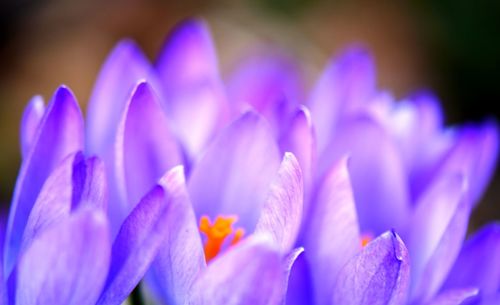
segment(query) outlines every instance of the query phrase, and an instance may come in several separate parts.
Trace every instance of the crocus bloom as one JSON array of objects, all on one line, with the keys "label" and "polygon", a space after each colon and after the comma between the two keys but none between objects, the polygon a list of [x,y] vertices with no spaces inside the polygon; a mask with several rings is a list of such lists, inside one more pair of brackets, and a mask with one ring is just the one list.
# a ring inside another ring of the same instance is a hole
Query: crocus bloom
[{"label": "crocus bloom", "polygon": [[[262,182],[271,176],[269,165],[261,167],[261,158],[247,166],[248,159],[238,159],[238,150],[227,153],[241,139],[237,132],[223,145],[225,149],[217,148],[227,129],[221,127],[249,107],[267,119],[272,130],[264,135],[255,134],[258,138],[273,135],[281,152],[292,151],[302,167],[306,195],[302,235],[297,245],[305,247],[305,254],[297,262],[297,268],[310,275],[310,281],[302,284],[311,288],[305,303],[333,304],[356,303],[418,303],[439,302],[458,303],[482,289],[480,293],[485,299],[497,293],[497,288],[484,289],[480,281],[459,282],[450,287],[447,277],[455,260],[460,254],[470,212],[479,199],[492,173],[497,153],[497,129],[494,123],[446,128],[436,98],[424,91],[397,103],[391,95],[377,89],[372,59],[366,51],[355,48],[330,64],[304,104],[294,65],[285,58],[267,57],[248,60],[229,80],[226,91],[222,90],[212,44],[203,24],[191,21],[179,26],[167,41],[155,68],[144,68],[147,81],[154,89],[167,117],[173,121],[173,133],[179,140],[188,174],[187,183],[195,214],[199,220],[207,214],[214,218],[219,213],[229,211],[244,219],[241,225],[248,230],[249,219],[255,219],[259,209],[248,210],[248,200],[255,201],[256,197],[241,189],[240,177],[260,167]],[[121,65],[115,58],[124,50],[120,45],[106,66]],[[485,272],[486,282],[497,282],[498,274]],[[489,252],[482,243],[479,252],[487,257],[494,257],[496,252]],[[483,270],[493,269],[494,259],[487,259]],[[292,278],[305,280],[309,276],[292,274]],[[233,172],[233,164],[240,164],[240,171]],[[491,243],[496,244],[494,229],[492,234]],[[155,159],[167,155],[154,153]],[[306,267],[298,267],[302,259]],[[194,133],[186,132],[191,126]],[[114,76],[104,71],[102,75]]]},{"label": "crocus bloom", "polygon": [[21,140],[23,151],[23,160],[9,215],[2,256],[4,260],[1,267],[0,304],[121,304],[142,278],[165,239],[166,229],[163,223],[168,211],[169,196],[161,185],[153,186],[137,204],[121,225],[116,237],[111,237],[107,214],[108,192],[103,162],[97,157],[86,158],[83,153],[83,120],[78,106],[71,92],[66,87],[60,87],[46,109],[39,98],[35,98],[27,107],[22,124]]},{"label": "crocus bloom", "polygon": [[[290,87],[295,81],[292,63],[281,67],[269,57],[250,61],[235,72],[230,91],[236,98],[254,95],[249,101],[276,126],[282,145],[296,154],[302,166],[309,195],[306,199],[301,244],[305,249],[303,266],[295,268],[300,275],[291,276],[302,281],[297,289],[310,292],[302,295],[302,303],[297,295],[289,301],[305,304],[424,304],[458,304],[479,292],[476,302],[498,301],[500,273],[497,263],[499,240],[498,225],[493,224],[485,228],[462,247],[471,210],[477,203],[493,172],[498,150],[498,130],[493,122],[447,128],[443,127],[443,116],[436,98],[428,92],[422,92],[396,103],[391,95],[376,88],[373,61],[367,52],[355,47],[331,62],[318,81],[305,105],[294,107],[280,105],[291,98],[291,106],[297,95]],[[278,100],[275,92],[283,93]]]},{"label": "crocus bloom", "polygon": [[[354,49],[330,64],[307,99],[302,91],[295,64],[277,54],[249,60],[224,85],[219,75],[214,47],[206,26],[198,21],[189,21],[178,26],[167,40],[155,65],[151,65],[132,42],[124,41],[117,46],[103,67],[90,101],[85,143],[67,149],[50,143],[50,148],[30,148],[41,115],[51,113],[39,106],[28,108],[23,125],[23,155],[40,161],[24,161],[9,223],[4,274],[9,275],[24,251],[23,232],[42,186],[54,169],[69,153],[80,150],[103,159],[109,193],[110,238],[114,241],[108,278],[102,291],[94,292],[102,303],[113,299],[112,289],[131,290],[128,272],[134,272],[133,280],[141,275],[158,249],[157,255],[146,278],[146,285],[157,301],[172,304],[280,304],[284,302],[302,304],[457,304],[479,292],[481,302],[495,301],[498,297],[500,272],[495,259],[499,250],[498,226],[488,226],[462,246],[470,213],[488,182],[497,153],[497,131],[494,123],[445,130],[437,102],[431,94],[420,94],[398,103],[388,94],[377,90],[372,60],[365,51]],[[72,203],[69,210],[72,221],[57,221],[70,229],[84,228],[90,213],[77,211],[93,200]],[[165,207],[150,211],[146,202],[158,192],[164,196]],[[73,133],[83,143],[83,131],[56,130],[63,134],[53,141],[71,142]],[[35,183],[24,182],[32,166],[37,163]],[[41,234],[31,244],[53,245]],[[24,287],[19,278],[9,294]],[[141,223],[161,218],[161,226],[155,221],[144,229]],[[129,271],[129,262],[134,262],[141,266]],[[80,187],[70,187],[80,199]],[[123,278],[114,279],[116,269]],[[303,229],[298,234],[301,217]],[[145,260],[138,259],[146,251]],[[74,122],[70,119],[56,122]]]}]

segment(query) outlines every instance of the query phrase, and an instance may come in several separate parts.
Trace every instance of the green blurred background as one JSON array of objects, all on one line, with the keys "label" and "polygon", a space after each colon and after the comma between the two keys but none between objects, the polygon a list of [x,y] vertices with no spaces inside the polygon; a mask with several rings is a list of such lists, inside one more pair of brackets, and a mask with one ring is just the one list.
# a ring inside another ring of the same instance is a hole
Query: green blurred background
[{"label": "green blurred background", "polygon": [[[166,34],[178,20],[191,16],[200,16],[208,20],[212,28],[219,54],[222,71],[227,72],[240,58],[260,45],[270,43],[284,47],[304,63],[303,68],[309,82],[313,81],[330,55],[349,43],[361,42],[372,49],[377,61],[380,87],[390,89],[398,98],[420,88],[432,88],[443,101],[449,124],[500,116],[495,106],[500,100],[500,1],[432,0],[399,1],[340,0],[336,1],[316,0],[233,0],[219,1],[197,0],[169,1],[153,0],[141,1],[1,0],[0,8],[0,203],[7,206],[11,196],[20,161],[18,138],[18,127],[24,105],[33,94],[42,94],[47,100],[59,84],[64,83],[71,87],[84,107],[101,64],[115,43],[123,37],[131,37],[137,41],[151,59],[155,57]],[[493,219],[500,219],[499,180],[497,176],[471,219],[473,228]]]}]

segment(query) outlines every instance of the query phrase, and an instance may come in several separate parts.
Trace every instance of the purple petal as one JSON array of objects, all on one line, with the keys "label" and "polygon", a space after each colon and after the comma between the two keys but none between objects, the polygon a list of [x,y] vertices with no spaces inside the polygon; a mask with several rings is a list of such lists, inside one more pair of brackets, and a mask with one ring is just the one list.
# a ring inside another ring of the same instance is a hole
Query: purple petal
[{"label": "purple petal", "polygon": [[81,159],[78,163],[74,164],[72,179],[73,183],[72,210],[73,210],[83,207],[90,207],[94,209],[101,209],[105,211],[107,210],[108,202],[108,191],[105,166],[102,160],[97,157],[92,157],[87,159]]},{"label": "purple petal", "polygon": [[493,121],[490,121],[483,124],[480,128],[478,134],[478,144],[476,148],[478,152],[475,158],[477,163],[472,167],[473,171],[471,185],[471,199],[473,204],[477,204],[479,201],[484,191],[487,187],[495,171],[499,148],[499,139],[500,137],[497,123]]},{"label": "purple petal", "polygon": [[320,170],[324,172],[332,164],[331,160],[338,160],[346,154],[350,156],[349,170],[360,226],[362,232],[376,235],[392,228],[402,232],[409,215],[409,196],[407,176],[398,148],[389,134],[379,125],[371,119],[364,116],[358,116],[347,121],[340,127],[338,135],[332,140],[332,144],[325,159],[320,162]]},{"label": "purple petal", "polygon": [[354,304],[358,305],[367,304],[375,305],[382,304],[404,304],[406,301],[409,283],[409,273],[410,269],[408,252],[404,244],[396,233],[392,231],[383,234],[365,246],[361,252],[347,263],[341,271],[337,279],[333,293],[334,304]]},{"label": "purple petal", "polygon": [[165,172],[174,166],[182,163],[182,156],[176,140],[170,130],[169,123],[160,105],[157,97],[148,83],[144,82],[138,84],[125,108],[122,119],[119,126],[117,140],[115,146],[116,151],[115,158],[115,179],[120,197],[120,202],[124,204],[121,216],[127,215],[134,206],[144,195],[148,190],[152,188]]},{"label": "purple petal", "polygon": [[424,302],[429,300],[440,288],[460,250],[462,242],[465,237],[470,210],[470,206],[467,196],[467,187],[463,175],[452,175],[442,178],[423,195],[417,204],[410,225],[411,230],[409,234],[409,248],[412,258],[412,298]]},{"label": "purple petal", "polygon": [[9,275],[19,251],[25,226],[32,208],[46,179],[54,168],[68,155],[83,148],[83,120],[77,103],[73,95],[68,88],[61,86],[56,92],[45,113],[29,154],[22,164],[16,185],[9,215],[7,230],[4,263],[4,274]]},{"label": "purple petal", "polygon": [[397,142],[406,165],[409,170],[413,170],[426,163],[428,157],[435,149],[435,142],[442,132],[443,122],[443,115],[437,97],[428,92],[421,92],[405,100],[393,104],[390,108],[387,129],[393,136]]},{"label": "purple petal", "polygon": [[188,188],[196,215],[198,220],[202,215],[208,215],[214,219],[217,215],[234,215],[239,216],[238,225],[250,232],[254,229],[269,190],[270,185],[276,175],[280,162],[279,152],[276,144],[269,132],[268,127],[261,117],[250,112],[243,115],[220,134],[207,149],[197,164],[195,164],[188,182]]},{"label": "purple petal", "polygon": [[443,287],[447,289],[466,287],[478,287],[481,291],[481,295],[491,295],[497,292],[500,287],[500,223],[492,223],[482,228],[469,239],[463,247],[453,267],[448,275],[448,278]]},{"label": "purple petal", "polygon": [[300,95],[301,80],[298,68],[291,59],[281,54],[268,54],[261,56],[255,56],[248,58],[240,64],[229,78],[228,87],[229,95],[232,101],[236,103],[247,103],[253,106],[259,112],[264,114],[273,107],[276,102],[284,98],[296,103],[301,100]]},{"label": "purple petal", "polygon": [[33,144],[42,119],[45,112],[45,107],[43,98],[40,96],[34,96],[30,101],[24,111],[21,124],[20,132],[21,146],[21,150],[23,159],[27,157],[30,149]]},{"label": "purple petal", "polygon": [[109,266],[110,252],[110,245],[108,225],[104,214],[100,212],[91,212],[87,210],[76,214],[62,221],[41,234],[31,245],[21,257],[17,270],[16,304],[40,304],[67,305],[94,304],[98,297],[104,283]]},{"label": "purple petal", "polygon": [[29,216],[24,230],[21,251],[31,244],[33,239],[51,225],[56,224],[67,217],[70,213],[72,205],[73,188],[72,179],[74,165],[83,159],[82,153],[76,153],[68,156],[53,170],[43,185]]},{"label": "purple petal", "polygon": [[500,293],[497,292],[495,295],[488,296],[481,299],[481,305],[495,305],[500,304]]},{"label": "purple petal", "polygon": [[444,124],[444,115],[438,97],[434,95],[434,93],[430,91],[421,91],[414,94],[410,97],[411,103],[417,107],[422,129],[421,131],[426,135],[429,136],[433,134],[442,128]]},{"label": "purple petal", "polygon": [[462,288],[464,289],[459,289],[447,290],[440,294],[431,301],[425,304],[428,305],[458,305],[463,304],[463,302],[470,299],[478,294],[478,288]]},{"label": "purple petal", "polygon": [[68,156],[52,172],[45,182],[35,203],[32,209],[27,222],[23,236],[21,251],[25,250],[37,236],[49,227],[57,223],[68,216],[70,212],[81,206],[90,207],[106,211],[107,195],[106,183],[103,164],[95,157],[85,161],[82,153],[76,153]]},{"label": "purple petal", "polygon": [[305,250],[301,247],[292,250],[283,258],[282,263],[282,268],[283,276],[280,280],[282,287],[277,289],[270,299],[267,304],[287,304],[287,297],[288,293],[290,276],[292,271],[292,267],[293,267],[296,261],[301,255]]},{"label": "purple petal", "polygon": [[88,105],[87,116],[87,151],[91,154],[103,155],[113,148],[112,145],[122,113],[125,107],[127,100],[138,81],[151,78],[152,68],[147,59],[133,41],[129,40],[124,40],[117,45],[108,57],[102,69],[96,82]]},{"label": "purple petal", "polygon": [[166,86],[167,91],[172,91],[187,84],[197,82],[201,79],[214,76],[218,74],[217,61],[215,50],[209,30],[207,25],[202,20],[191,19],[179,24],[166,39],[162,50],[158,57],[156,64],[157,70]]},{"label": "purple petal", "polygon": [[[282,137],[280,141],[280,147],[282,152],[291,151],[296,157],[302,170],[304,182],[305,198],[309,198],[309,194],[312,186],[312,175],[315,170],[316,160],[316,142],[314,129],[311,120],[309,111],[305,106],[301,106],[301,108],[294,114],[287,130]],[[305,207],[304,211],[308,210]]]},{"label": "purple petal", "polygon": [[242,110],[248,104],[252,106],[255,110],[268,119],[273,127],[278,131],[283,125],[283,121],[287,119],[293,109],[297,107],[297,103],[303,100],[301,87],[303,83],[298,68],[292,60],[283,54],[271,51],[268,55],[254,56],[245,60],[229,78],[228,87],[229,100]]},{"label": "purple petal", "polygon": [[340,119],[344,113],[354,110],[365,102],[367,102],[374,93],[375,87],[375,69],[373,60],[366,50],[358,48],[353,48],[345,51],[341,56],[331,61],[318,81],[313,91],[308,104],[317,131],[318,141],[318,152],[322,153],[329,143],[331,143],[332,136],[335,132]]},{"label": "purple petal", "polygon": [[301,170],[297,160],[292,153],[285,153],[284,157],[278,172],[278,177],[271,185],[270,193],[264,205],[255,229],[255,233],[268,235],[279,248],[285,252],[289,251],[295,243],[301,224],[304,195],[303,190],[303,182]]},{"label": "purple petal", "polygon": [[259,239],[255,239],[250,237],[243,241],[233,248],[215,259],[200,275],[193,285],[189,298],[186,304],[203,304],[250,305],[269,304],[271,300],[282,293],[284,278],[284,274],[280,255],[278,251],[269,245],[270,244]]},{"label": "purple petal", "polygon": [[144,275],[157,254],[161,245],[165,240],[168,228],[165,224],[167,217],[167,204],[168,199],[163,188],[159,186],[155,186],[137,205],[124,222],[113,244],[112,251],[112,260],[106,284],[97,304],[118,305],[122,303],[137,285]]},{"label": "purple petal", "polygon": [[[6,223],[6,215],[2,212],[0,212],[0,262],[3,262],[4,247]],[[7,304],[7,288],[5,284],[4,277],[3,269],[3,265],[4,264],[0,263],[0,304]]]},{"label": "purple petal", "polygon": [[467,126],[455,131],[452,145],[443,158],[437,161],[434,170],[427,176],[422,178],[428,183],[422,189],[430,186],[443,175],[449,175],[450,173],[463,172],[468,179],[470,191],[470,199],[472,204],[477,204],[491,177],[494,172],[496,160],[498,152],[498,129],[495,122],[488,122],[480,126]]},{"label": "purple petal", "polygon": [[316,304],[314,301],[313,289],[311,285],[312,284],[309,267],[306,260],[306,256],[302,251],[294,260],[290,270],[289,275],[286,299],[286,305],[297,305]]},{"label": "purple petal", "polygon": [[320,185],[313,199],[311,213],[309,217],[309,221],[304,228],[304,234],[303,238],[310,264],[312,277],[315,289],[315,296],[318,304],[328,304],[331,299],[333,289],[338,273],[348,260],[358,253],[361,248],[361,242],[354,200],[348,170],[348,158],[343,158],[331,168]]},{"label": "purple petal", "polygon": [[202,245],[200,234],[185,185],[183,169],[180,166],[173,169],[162,178],[160,182],[167,192],[169,197],[169,202],[167,214],[167,219],[163,222],[166,227],[166,242],[161,246],[157,256],[150,269],[147,283],[153,289],[154,293],[163,300],[165,304],[184,304],[192,284],[198,274],[206,267],[204,251]]},{"label": "purple petal", "polygon": [[167,39],[158,59],[156,66],[166,93],[165,108],[177,128],[176,133],[180,138],[191,158],[195,157],[211,137],[216,130],[225,123],[228,110],[223,85],[219,78],[215,51],[209,31],[205,23],[198,20],[187,20],[176,27]]}]

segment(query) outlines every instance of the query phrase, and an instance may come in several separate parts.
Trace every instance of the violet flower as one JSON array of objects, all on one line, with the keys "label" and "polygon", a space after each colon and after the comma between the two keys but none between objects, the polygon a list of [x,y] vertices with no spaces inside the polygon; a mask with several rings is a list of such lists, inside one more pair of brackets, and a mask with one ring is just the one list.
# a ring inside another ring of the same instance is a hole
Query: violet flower
[{"label": "violet flower", "polygon": [[83,120],[78,106],[71,92],[65,87],[60,87],[45,110],[41,98],[32,99],[26,110],[21,127],[23,159],[11,206],[2,254],[3,260],[1,271],[0,304],[121,304],[139,282],[155,257],[166,236],[166,228],[163,224],[167,214],[170,197],[161,186],[154,186],[137,204],[121,225],[116,237],[110,236],[110,225],[107,217],[108,193],[104,163],[97,157],[86,158],[82,152],[84,144]]},{"label": "violet flower", "polygon": [[[125,298],[152,262],[145,281],[146,290],[156,301],[171,304],[455,304],[479,293],[474,302],[495,302],[498,298],[500,272],[497,263],[499,237],[497,225],[488,226],[462,246],[471,209],[476,205],[493,171],[498,145],[497,129],[493,123],[444,129],[438,104],[432,95],[420,94],[399,102],[376,88],[373,63],[367,52],[354,49],[330,64],[306,101],[295,64],[280,55],[250,59],[224,84],[219,75],[214,47],[205,24],[191,20],[178,26],[168,38],[154,67],[131,41],[120,42],[104,65],[90,99],[84,143],[82,119],[72,96],[62,87],[46,111],[35,100],[26,112],[22,127],[23,163],[7,231],[5,263],[9,301],[41,299],[40,303],[79,303],[81,294],[92,296],[90,303],[113,304]],[[88,266],[89,273],[74,282],[79,291],[64,291],[81,269],[67,274],[48,270],[61,250],[70,261],[78,261],[82,251],[68,252],[66,243],[93,244],[103,267]],[[28,269],[41,267],[35,287],[27,284]],[[47,248],[46,263],[33,261],[32,255]],[[109,194],[106,217],[102,215],[107,207],[100,200],[105,183]],[[63,233],[72,232],[81,238],[70,239]],[[79,151],[100,157],[85,159]],[[60,288],[65,299],[55,300]],[[52,287],[46,295],[39,288]],[[104,234],[88,234],[94,229]],[[56,193],[64,199],[50,197]]]},{"label": "violet flower", "polygon": [[[245,218],[241,223],[248,231],[256,221],[261,200],[242,187],[240,180],[259,172],[258,181],[264,181],[272,176],[271,165],[262,166],[262,157],[253,157],[255,144],[236,149],[246,131],[237,131],[231,136],[226,136],[242,119],[226,128],[220,128],[250,107],[265,117],[272,129],[262,134],[255,132],[252,141],[273,135],[281,152],[292,151],[302,167],[306,195],[302,233],[297,245],[306,247],[304,257],[312,280],[306,286],[312,286],[305,303],[333,304],[366,303],[417,303],[440,302],[457,303],[477,293],[476,288],[482,288],[479,298],[487,299],[497,294],[497,288],[484,289],[479,282],[465,282],[450,289],[445,282],[461,249],[470,212],[479,199],[492,173],[497,154],[498,138],[496,125],[490,122],[477,126],[445,128],[436,98],[427,93],[420,93],[398,103],[388,94],[376,88],[373,63],[366,51],[353,49],[329,66],[313,90],[307,103],[301,104],[301,92],[297,85],[300,76],[294,75],[295,67],[284,58],[269,57],[251,60],[228,81],[227,97],[221,87],[213,47],[204,24],[191,21],[179,26],[168,39],[155,68],[144,69],[168,118],[173,121],[173,134],[179,139],[188,173],[187,185],[195,214],[199,220],[205,215],[215,216],[229,212]],[[167,285],[162,289],[155,289],[157,294],[166,293],[162,300],[178,302],[171,294],[177,290]],[[485,276],[496,282],[499,274],[494,272]],[[495,256],[496,252],[484,253],[487,249],[482,245],[481,255]],[[154,159],[167,156],[152,151]],[[362,248],[373,236],[381,236]],[[249,203],[257,205],[257,209],[248,209]],[[239,160],[239,153],[249,155]],[[264,158],[270,155],[262,149]],[[361,284],[360,279],[371,279]],[[306,279],[306,273],[297,278]],[[191,126],[194,133],[186,132]],[[482,272],[491,268],[488,264]]]},{"label": "violet flower", "polygon": [[289,303],[306,304],[458,304],[479,293],[473,302],[497,302],[500,295],[500,269],[497,262],[500,240],[497,223],[487,227],[462,247],[470,212],[477,203],[493,172],[498,150],[498,130],[494,122],[448,128],[443,127],[443,116],[436,98],[431,94],[423,92],[396,103],[391,95],[376,88],[373,60],[366,51],[354,48],[330,63],[312,91],[306,105],[297,105],[297,93],[293,86],[297,79],[293,62],[277,64],[272,56],[254,59],[235,72],[229,86],[235,100],[248,101],[274,124],[283,150],[294,151],[304,172],[306,193],[302,234],[299,244],[305,247],[304,262],[298,264],[292,277],[293,295],[288,298]]}]

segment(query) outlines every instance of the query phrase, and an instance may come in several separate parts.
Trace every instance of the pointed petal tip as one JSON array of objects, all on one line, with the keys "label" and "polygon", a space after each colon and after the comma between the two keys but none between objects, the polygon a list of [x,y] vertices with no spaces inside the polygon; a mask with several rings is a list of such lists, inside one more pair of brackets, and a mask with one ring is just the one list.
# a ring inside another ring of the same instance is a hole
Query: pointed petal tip
[{"label": "pointed petal tip", "polygon": [[295,118],[300,117],[304,119],[309,127],[312,127],[313,125],[310,111],[308,107],[304,105],[300,105],[296,112],[294,116]]},{"label": "pointed petal tip", "polygon": [[283,157],[283,161],[291,162],[295,165],[293,166],[298,166],[298,162],[295,156],[292,152],[287,152],[289,151],[285,152]]},{"label": "pointed petal tip", "polygon": [[171,36],[182,33],[183,32],[191,32],[194,34],[200,34],[204,35],[209,33],[209,27],[207,22],[203,18],[199,17],[193,17],[185,19],[177,24],[171,32]]},{"label": "pointed petal tip", "polygon": [[408,251],[404,243],[400,237],[393,228],[389,232],[384,233],[393,235],[391,236],[394,246],[394,252],[396,259],[402,262],[403,261],[408,260],[409,256]]},{"label": "pointed petal tip", "polygon": [[44,98],[40,95],[34,95],[30,100],[28,104],[28,107],[38,112],[43,112],[45,108]]},{"label": "pointed petal tip", "polygon": [[169,170],[160,178],[159,182],[158,182],[160,186],[167,190],[169,189],[169,188],[172,184],[177,185],[185,185],[186,181],[185,180],[185,175],[184,166],[182,165],[177,165]]},{"label": "pointed petal tip", "polygon": [[142,79],[138,79],[132,91],[130,99],[133,100],[137,97],[139,96],[146,95],[155,96],[156,98],[156,94],[154,89],[150,82],[144,78],[140,78]]},{"label": "pointed petal tip", "polygon": [[369,48],[361,43],[356,43],[358,44],[353,44],[347,47],[340,52],[340,57],[339,55],[338,59],[342,59],[348,61],[348,62],[355,61],[363,62],[369,64],[374,65],[374,57],[372,53]]},{"label": "pointed petal tip", "polygon": [[145,58],[144,54],[143,54],[142,50],[135,40],[131,38],[124,38],[117,42],[110,53],[107,59],[107,62],[111,62],[116,59],[121,57],[130,58],[130,57],[135,58]]},{"label": "pointed petal tip", "polygon": [[73,92],[72,91],[69,86],[65,85],[66,84],[61,84],[56,90],[54,94],[55,97],[66,97],[67,95],[74,96]]},{"label": "pointed petal tip", "polygon": [[[72,90],[67,86],[63,84],[62,83],[55,91],[53,95],[52,103],[50,104],[58,104],[62,103],[71,105],[71,107],[75,107],[77,110],[80,116],[82,116],[80,107],[79,106],[77,99]],[[82,119],[83,121],[83,116]]]}]

